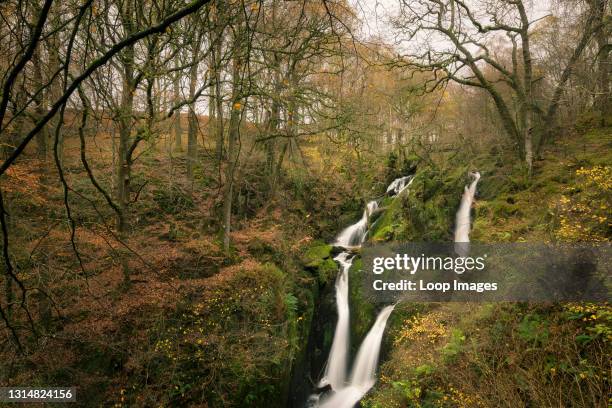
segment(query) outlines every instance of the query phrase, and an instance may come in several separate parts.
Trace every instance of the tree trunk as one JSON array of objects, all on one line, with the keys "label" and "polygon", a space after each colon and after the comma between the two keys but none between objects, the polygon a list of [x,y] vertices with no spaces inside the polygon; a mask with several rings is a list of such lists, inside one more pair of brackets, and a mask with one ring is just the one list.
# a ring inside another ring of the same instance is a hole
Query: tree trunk
[{"label": "tree trunk", "polygon": [[[49,39],[49,73],[53,74],[60,69],[59,42],[57,35],[51,35]],[[62,93],[62,90],[60,86],[60,81],[57,80],[49,85],[49,100],[53,102],[59,99]],[[61,164],[64,160],[64,134],[61,130],[57,135],[57,155]],[[60,118],[56,116],[50,121],[50,125],[49,129],[56,129]],[[50,133],[47,137],[51,137]]]},{"label": "tree trunk", "polygon": [[229,251],[230,244],[231,222],[234,179],[234,175],[237,159],[237,154],[236,149],[239,136],[239,129],[241,118],[242,107],[239,88],[240,84],[240,63],[235,58],[233,66],[233,77],[232,102],[229,126],[227,153],[227,161],[225,169],[225,179],[224,198],[223,215],[224,235],[223,239],[224,249],[226,253]]},{"label": "tree trunk", "polygon": [[119,232],[126,232],[126,227],[125,222],[129,201],[131,165],[128,155],[132,126],[132,122],[134,95],[135,91],[133,70],[134,68],[134,47],[131,46],[126,49],[125,55],[122,91],[119,118],[119,141],[117,163],[116,192],[117,200],[122,216],[117,218],[117,228]]},{"label": "tree trunk", "polygon": [[[174,145],[176,151],[182,151],[182,136],[181,115],[180,108],[176,113],[174,121]],[[175,104],[179,102],[181,98],[180,91],[180,82],[181,72],[177,70],[174,74],[173,83],[173,98]],[[175,68],[177,68],[180,64],[178,57],[175,61]]]},{"label": "tree trunk", "polygon": [[[42,327],[48,330],[51,319],[51,305],[50,300],[47,295],[51,268],[50,263],[52,259],[49,248],[48,239],[43,239],[38,248],[40,252],[38,274],[38,285],[39,289],[36,293],[39,320]],[[49,176],[48,147],[48,142],[49,132],[47,126],[38,133],[37,138],[38,156],[40,160],[40,174],[39,193],[41,197],[48,199],[48,193],[51,181]],[[44,77],[42,67],[42,62],[40,56],[40,49],[33,54],[34,80],[34,85],[35,89],[43,89],[44,85]],[[40,92],[35,99],[36,111],[36,122],[46,114],[44,93]],[[51,218],[53,214],[49,214]]]},{"label": "tree trunk", "polygon": [[209,140],[212,140],[213,136],[216,134],[215,129],[215,115],[216,117],[215,92],[214,77],[211,69],[209,72],[211,84],[209,88],[208,111],[207,135]]},{"label": "tree trunk", "polygon": [[[193,102],[188,111],[188,142],[186,159],[187,175],[189,180],[193,183],[193,169],[196,162],[197,150],[198,119],[195,110],[195,102]],[[192,101],[195,96],[198,70],[198,65],[197,61],[198,55],[197,49],[194,53],[194,59],[193,64],[190,70],[189,97]]]},{"label": "tree trunk", "polygon": [[[40,56],[40,47],[34,53],[32,60],[33,66],[33,75],[34,89],[42,89],[44,85],[43,81],[42,62]],[[43,128],[37,135],[37,149],[38,157],[43,161],[45,161],[47,154],[47,128]],[[34,102],[36,106],[35,111],[36,115],[35,117],[37,121],[46,114],[46,109],[44,97],[44,92],[40,92],[35,98]]]},{"label": "tree trunk", "polygon": [[521,100],[520,114],[521,118],[520,129],[524,144],[524,158],[528,173],[531,176],[533,168],[533,144],[531,127],[534,103],[533,98],[533,82],[532,59],[530,51],[530,36],[529,31],[530,25],[528,16],[521,1],[517,5],[521,17],[522,25],[522,31],[520,32],[522,57],[523,61],[523,79],[522,84],[524,95],[524,100]]},{"label": "tree trunk", "polygon": [[612,68],[612,60],[610,57],[610,44],[608,44],[608,38],[610,34],[610,27],[604,22],[611,17],[606,15],[607,5],[607,0],[592,0],[593,2],[591,6],[596,16],[595,23],[598,27],[595,33],[595,39],[597,44],[598,56],[596,97],[594,103],[595,109],[600,116],[600,125],[605,126],[612,118],[612,108],[609,75],[609,73]]},{"label": "tree trunk", "polygon": [[[273,198],[275,191],[274,185],[275,181],[276,146],[276,138],[270,138],[265,142],[266,160],[266,172],[268,177],[269,199]],[[280,111],[278,102],[274,99],[267,119],[266,130],[267,136],[269,137],[277,132],[280,118]]]},{"label": "tree trunk", "polygon": [[532,132],[528,125],[524,131],[524,135],[525,143],[524,141],[525,149],[525,161],[527,168],[528,174],[531,175],[533,171],[533,160],[534,156],[533,147]]},{"label": "tree trunk", "polygon": [[218,163],[222,163],[224,154],[224,138],[223,103],[221,88],[219,69],[218,65],[221,53],[221,39],[217,39],[217,44],[213,49],[211,55],[212,60],[211,75],[213,75],[214,81],[214,99],[216,106],[215,128],[216,132],[215,152],[215,156]]}]

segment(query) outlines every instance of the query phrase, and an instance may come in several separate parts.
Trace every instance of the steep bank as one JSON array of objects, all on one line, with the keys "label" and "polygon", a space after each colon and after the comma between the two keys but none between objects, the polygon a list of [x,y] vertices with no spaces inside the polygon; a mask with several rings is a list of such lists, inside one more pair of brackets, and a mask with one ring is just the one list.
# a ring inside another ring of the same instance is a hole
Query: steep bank
[{"label": "steep bank", "polygon": [[[284,407],[292,392],[291,380],[303,361],[313,322],[314,308],[337,274],[337,265],[330,259],[321,265],[310,264],[307,253],[318,246],[314,236],[327,240],[362,211],[352,211],[356,201],[350,186],[341,178],[317,178],[317,174],[284,179],[292,189],[279,192],[279,199],[257,213],[237,212],[230,251],[224,252],[218,235],[216,196],[212,178],[199,179],[190,189],[179,181],[168,183],[164,171],[169,165],[159,163],[168,158],[153,156],[145,164],[157,171],[132,208],[134,228],[126,238],[126,248],[117,245],[112,235],[102,228],[78,228],[77,241],[87,279],[65,272],[61,276],[61,296],[55,305],[61,312],[49,319],[49,333],[31,354],[11,364],[0,364],[0,382],[11,385],[30,384],[79,385],[79,395],[87,395],[77,405],[162,406],[261,406]],[[15,209],[12,215],[32,218],[32,223],[22,223],[13,232],[15,241],[34,232],[44,234],[47,211],[61,217],[65,210],[60,189],[52,190],[52,198],[42,210],[38,205],[46,199],[33,184],[40,176],[36,163],[26,163],[8,176],[15,190],[11,192]],[[44,249],[53,255],[54,271],[79,271],[79,266],[68,243],[69,229],[61,227],[51,231],[52,240]],[[99,216],[92,204],[72,194],[71,208],[83,221],[94,225]],[[83,173],[72,180],[79,194],[95,196],[95,191]],[[27,267],[30,247],[17,254],[20,266]],[[94,202],[103,215],[112,220],[112,213],[100,202]],[[124,284],[124,264],[129,270],[131,282]],[[28,184],[23,182],[24,174],[29,174]]]},{"label": "steep bank", "polygon": [[[362,404],[366,407],[421,407],[608,406],[609,377],[612,348],[612,309],[606,304],[579,303],[550,305],[510,304],[431,304],[415,315],[390,322],[387,348],[389,352],[381,368],[380,381]],[[483,174],[474,208],[473,240],[485,242],[540,241],[609,241],[612,236],[609,217],[611,161],[612,131],[609,127],[591,130],[583,136],[561,140],[544,153],[545,160],[538,162],[534,176],[530,179],[520,168],[509,165],[502,155],[476,155],[466,160],[438,166],[420,166],[409,196],[401,203],[392,203],[373,232],[373,240],[451,240],[454,218],[452,208],[456,209],[469,170],[478,169]]]},{"label": "steep bank", "polygon": [[[353,270],[353,263],[360,260],[359,252],[363,243],[367,240],[374,213],[378,210],[380,199],[369,201],[366,205],[361,219],[342,230],[333,245],[342,250],[334,259],[340,266],[340,272],[336,278],[335,290],[337,321],[331,346],[324,373],[319,381],[318,386],[323,392],[317,390],[309,399],[308,406],[326,408],[350,408],[360,401],[377,381],[377,370],[382,341],[388,320],[396,305],[384,305],[377,314],[367,333],[361,342],[354,357],[349,360],[350,344],[357,336],[351,336],[351,303],[356,304],[350,299],[354,298],[364,304],[360,291],[355,292],[349,284],[355,277],[360,282],[360,269]],[[388,199],[394,201],[400,197],[403,191],[407,191],[413,179],[413,175],[406,175],[393,180],[385,190]],[[369,305],[366,315],[372,316],[373,305]],[[363,314],[364,310],[357,306],[356,311]]]}]

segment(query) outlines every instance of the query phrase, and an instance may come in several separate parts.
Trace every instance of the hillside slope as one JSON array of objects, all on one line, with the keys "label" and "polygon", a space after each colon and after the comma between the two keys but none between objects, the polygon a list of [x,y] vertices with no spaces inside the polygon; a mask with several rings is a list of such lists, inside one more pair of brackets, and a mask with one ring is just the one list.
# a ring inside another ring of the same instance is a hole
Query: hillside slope
[{"label": "hillside slope", "polygon": [[[387,331],[387,356],[380,370],[380,381],[363,403],[364,407],[378,408],[399,407],[609,407],[612,345],[612,308],[607,304],[574,303],[570,304],[529,304],[519,303],[467,304],[428,304],[420,313],[403,316],[393,321]],[[502,154],[477,155],[469,159],[458,159],[443,167],[432,164],[421,165],[409,194],[403,201],[393,203],[371,234],[374,241],[401,240],[451,240],[453,218],[468,170],[478,169],[482,175],[475,207],[472,241],[499,242],[609,241],[612,236],[610,216],[612,163],[612,128],[591,129],[586,134],[561,140],[543,154],[533,177],[529,178],[521,169],[508,165]]]}]

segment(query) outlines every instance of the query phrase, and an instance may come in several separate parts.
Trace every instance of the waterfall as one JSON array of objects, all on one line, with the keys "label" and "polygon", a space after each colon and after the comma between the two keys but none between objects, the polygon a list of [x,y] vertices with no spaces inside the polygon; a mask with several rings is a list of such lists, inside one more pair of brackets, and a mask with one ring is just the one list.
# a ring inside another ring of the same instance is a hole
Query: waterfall
[{"label": "waterfall", "polygon": [[[310,398],[306,406],[324,408],[352,408],[370,389],[376,383],[376,372],[383,334],[389,317],[395,306],[387,306],[380,311],[375,322],[364,339],[358,351],[349,380],[347,373],[350,330],[349,289],[349,272],[353,259],[349,251],[343,251],[333,259],[341,265],[341,271],[336,280],[335,288],[338,319],[324,375],[319,383],[319,387],[330,386],[332,391],[322,396],[314,393]],[[370,201],[366,206],[362,218],[356,223],[343,230],[338,236],[334,245],[346,248],[359,248],[364,241],[367,233],[368,220],[371,215],[378,207],[377,201]],[[387,193],[397,195],[409,186],[413,179],[411,175],[395,179],[387,189]]]},{"label": "waterfall", "polygon": [[358,352],[353,368],[349,385],[341,389],[322,401],[319,408],[352,408],[367,392],[376,383],[376,370],[381,346],[382,338],[386,325],[388,319],[395,306],[391,305],[384,308],[379,313],[375,322],[362,343]]},{"label": "waterfall", "polygon": [[468,255],[470,243],[469,235],[471,227],[470,212],[476,190],[477,184],[480,178],[480,172],[469,173],[473,180],[469,186],[465,186],[460,205],[456,214],[455,227],[454,247],[457,254],[464,257]]},{"label": "waterfall", "polygon": [[343,252],[334,258],[341,266],[341,271],[336,280],[335,286],[336,292],[336,302],[338,313],[338,319],[330,352],[324,376],[318,385],[322,387],[328,384],[335,390],[345,386],[350,333],[349,320],[348,276],[348,272],[352,264],[352,258],[349,259],[349,252]]},{"label": "waterfall", "polygon": [[[349,251],[344,251],[334,258],[342,267],[335,284],[338,319],[330,352],[324,375],[320,381],[319,387],[330,386],[332,391],[322,394],[312,394],[307,405],[314,408],[353,408],[374,385],[376,381],[376,373],[383,335],[389,317],[396,305],[386,306],[380,311],[374,323],[360,346],[349,379],[347,373],[350,327],[350,321],[348,275],[353,259]],[[461,255],[468,250],[470,227],[470,213],[480,173],[469,173],[473,179],[469,186],[465,186],[461,202],[456,215],[455,236],[455,243],[464,245],[457,249]],[[347,248],[359,248],[364,241],[367,234],[368,219],[378,207],[377,201],[372,201],[367,204],[362,217],[359,221],[343,230],[336,239],[335,245]],[[411,185],[413,176],[405,176],[394,180],[386,190],[388,195],[397,195]]]},{"label": "waterfall", "polygon": [[363,342],[358,352],[351,375],[351,384],[362,388],[367,387],[367,389],[371,388],[374,384],[376,380],[375,376],[381,344],[382,338],[387,321],[395,306],[393,305],[384,307],[378,315],[376,320]]},{"label": "waterfall", "polygon": [[469,187],[465,186],[464,192],[461,201],[460,206],[456,214],[455,231],[455,235],[454,242],[459,243],[465,243],[469,242],[469,234],[471,225],[470,214],[472,204],[476,190],[476,186],[480,178],[480,172],[470,173],[470,176],[474,178]]},{"label": "waterfall", "polygon": [[378,208],[378,203],[375,201],[370,201],[366,206],[361,219],[356,223],[344,229],[338,236],[335,245],[336,246],[347,248],[358,246],[362,244],[365,238],[367,230],[369,216]]},{"label": "waterfall", "polygon": [[410,185],[413,179],[413,176],[406,176],[395,179],[387,188],[386,193],[392,195],[396,195],[400,193],[406,188]]}]

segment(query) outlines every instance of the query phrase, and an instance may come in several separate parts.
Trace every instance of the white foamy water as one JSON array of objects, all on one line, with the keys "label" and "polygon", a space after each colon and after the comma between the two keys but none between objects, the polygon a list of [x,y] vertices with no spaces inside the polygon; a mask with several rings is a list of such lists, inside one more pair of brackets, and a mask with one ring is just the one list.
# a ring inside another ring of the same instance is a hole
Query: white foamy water
[{"label": "white foamy water", "polygon": [[374,385],[376,381],[376,373],[382,340],[387,321],[395,306],[391,305],[384,308],[380,311],[374,324],[366,336],[359,349],[352,370],[349,384],[345,387],[339,389],[332,394],[324,398],[318,407],[323,408],[352,408]]},{"label": "white foamy water", "polygon": [[341,271],[338,276],[335,283],[336,295],[336,303],[338,314],[338,319],[330,352],[324,376],[320,381],[319,385],[322,387],[328,384],[334,389],[339,389],[345,386],[348,360],[349,340],[350,336],[349,317],[349,309],[348,272],[352,264],[352,256],[347,252],[343,252],[334,258],[341,266]]},{"label": "white foamy water", "polygon": [[[332,391],[322,394],[312,394],[306,406],[324,408],[353,408],[374,385],[376,381],[376,373],[382,340],[387,321],[395,306],[387,306],[380,311],[374,323],[359,348],[349,378],[348,373],[348,356],[350,341],[349,277],[349,270],[352,264],[353,257],[348,250],[333,258],[340,264],[341,270],[336,280],[335,289],[338,318],[331,347],[324,374],[319,383],[319,387],[330,386]],[[345,248],[359,248],[366,238],[369,218],[378,207],[378,202],[370,201],[365,207],[361,220],[343,230],[336,239],[335,245]],[[413,180],[412,175],[395,179],[386,190],[388,194],[397,195],[407,188]]]},{"label": "white foamy water", "polygon": [[469,235],[471,227],[471,221],[470,212],[476,190],[477,184],[480,178],[480,172],[471,173],[473,180],[469,186],[465,186],[464,192],[461,201],[460,206],[456,214],[455,233],[454,242],[458,243],[469,242]]},{"label": "white foamy water", "polygon": [[396,179],[388,186],[386,192],[387,194],[396,195],[400,193],[412,183],[413,177],[414,176],[405,176]]},{"label": "white foamy water", "polygon": [[366,206],[361,219],[357,222],[344,229],[338,236],[334,245],[344,247],[344,248],[357,247],[361,245],[365,239],[367,231],[369,217],[378,207],[378,203],[375,201],[370,201]]}]

